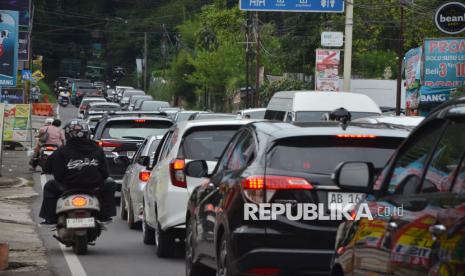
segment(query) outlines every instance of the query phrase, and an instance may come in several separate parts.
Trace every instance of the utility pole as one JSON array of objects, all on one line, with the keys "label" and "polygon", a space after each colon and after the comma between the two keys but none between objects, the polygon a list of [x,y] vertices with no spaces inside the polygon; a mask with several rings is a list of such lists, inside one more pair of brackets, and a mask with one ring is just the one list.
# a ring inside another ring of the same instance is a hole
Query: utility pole
[{"label": "utility pole", "polygon": [[249,69],[249,64],[250,60],[249,51],[249,38],[250,32],[249,34],[250,24],[250,16],[248,10],[246,13],[246,69],[245,75],[246,81],[246,108],[248,108],[250,107],[249,96],[249,86],[250,88],[249,79],[249,74],[250,76]]},{"label": "utility pole", "polygon": [[350,92],[351,71],[352,59],[352,44],[353,22],[353,8],[355,0],[345,1],[346,7],[345,30],[345,38],[344,61],[344,69],[343,91]]},{"label": "utility pole", "polygon": [[147,92],[147,32],[144,32],[144,63],[143,82],[144,92],[148,93]]},{"label": "utility pole", "polygon": [[255,17],[255,22],[256,42],[256,79],[255,92],[253,98],[253,107],[258,107],[259,105],[259,97],[260,77],[260,48],[261,44],[260,43],[260,28],[258,12],[256,12]]},{"label": "utility pole", "polygon": [[404,29],[404,12],[403,1],[401,0],[400,3],[400,26],[399,35],[398,56],[397,81],[396,102],[396,115],[399,116],[400,114],[401,104],[401,100],[402,78],[402,73],[403,55],[404,37],[403,33]]}]

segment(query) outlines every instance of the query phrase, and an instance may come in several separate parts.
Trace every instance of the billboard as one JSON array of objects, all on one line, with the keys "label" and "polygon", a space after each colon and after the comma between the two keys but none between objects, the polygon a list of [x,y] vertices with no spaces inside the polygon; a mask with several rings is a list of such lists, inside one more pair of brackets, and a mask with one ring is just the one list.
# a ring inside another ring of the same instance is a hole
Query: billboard
[{"label": "billboard", "polygon": [[4,10],[17,11],[19,12],[19,25],[24,26],[29,26],[30,18],[30,0],[1,0],[0,3],[0,10]]},{"label": "billboard", "polygon": [[344,13],[344,0],[240,0],[240,9],[248,11],[268,11],[291,12],[319,12],[340,13]]},{"label": "billboard", "polygon": [[0,10],[0,86],[16,86],[17,76],[17,69],[18,47],[18,11],[12,11]]},{"label": "billboard", "polygon": [[424,49],[424,86],[429,87],[453,88],[465,85],[465,38],[449,38],[447,39],[429,39],[425,40]]},{"label": "billboard", "polygon": [[316,70],[315,85],[317,91],[340,91],[339,82],[339,74],[340,54],[340,50],[320,49],[316,49]]},{"label": "billboard", "polygon": [[28,61],[29,59],[29,32],[19,32],[18,49],[18,60],[21,61]]},{"label": "billboard", "polygon": [[421,67],[421,62],[422,50],[419,46],[419,48],[415,48],[408,51],[405,55],[405,67],[406,85],[408,90],[417,88],[419,87]]},{"label": "billboard", "polygon": [[1,88],[0,91],[0,101],[1,103],[10,104],[20,104],[24,102],[24,93],[23,88]]},{"label": "billboard", "polygon": [[30,104],[10,104],[5,106],[4,119],[4,128],[3,133],[4,137],[4,141],[13,141],[22,142],[27,141],[28,137],[28,130],[30,114]]}]

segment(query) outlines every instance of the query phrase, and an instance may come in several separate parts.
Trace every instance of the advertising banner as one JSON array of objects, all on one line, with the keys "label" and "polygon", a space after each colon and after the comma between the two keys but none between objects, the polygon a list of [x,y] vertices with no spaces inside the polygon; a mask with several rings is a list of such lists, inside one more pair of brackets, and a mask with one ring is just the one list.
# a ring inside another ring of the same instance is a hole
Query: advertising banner
[{"label": "advertising banner", "polygon": [[24,101],[24,92],[22,88],[6,88],[6,87],[0,89],[0,102],[6,104],[22,104]]},{"label": "advertising banner", "polygon": [[30,104],[10,104],[5,106],[4,119],[4,131],[3,133],[4,141],[9,141],[24,142],[28,140],[28,130],[30,114]]},{"label": "advertising banner", "polygon": [[422,51],[420,47],[419,48],[415,48],[408,51],[405,56],[405,70],[406,82],[407,90],[415,89],[419,87],[420,86],[420,82],[421,60]]},{"label": "advertising banner", "polygon": [[451,88],[462,86],[465,84],[465,38],[451,38],[449,39],[433,39],[425,40],[424,49],[424,86],[430,87]]},{"label": "advertising banner", "polygon": [[29,26],[30,18],[30,0],[1,0],[0,3],[0,10],[4,10],[17,11],[19,12],[19,25],[24,26]]},{"label": "advertising banner", "polygon": [[240,0],[239,5],[241,10],[254,11],[268,11],[291,12],[319,12],[340,13],[344,12],[344,0]]},{"label": "advertising banner", "polygon": [[29,32],[19,32],[18,51],[18,60],[21,61],[28,61],[29,59]]},{"label": "advertising banner", "polygon": [[18,49],[18,11],[12,11],[0,10],[0,86],[16,86],[17,77]]},{"label": "advertising banner", "polygon": [[316,51],[316,72],[315,85],[317,91],[340,91],[339,82],[339,74],[340,54],[340,50],[318,49]]},{"label": "advertising banner", "polygon": [[[4,119],[5,104],[0,103],[0,130],[2,130],[3,129]],[[3,156],[3,143],[4,140],[3,133],[0,133],[0,145],[2,145],[0,148],[0,156]]]}]

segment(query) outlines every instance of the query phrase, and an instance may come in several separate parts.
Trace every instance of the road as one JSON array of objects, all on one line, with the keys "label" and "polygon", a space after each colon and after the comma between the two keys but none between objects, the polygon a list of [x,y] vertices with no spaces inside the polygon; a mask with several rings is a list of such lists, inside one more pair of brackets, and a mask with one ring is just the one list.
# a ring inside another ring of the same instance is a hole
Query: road
[{"label": "road", "polygon": [[[142,244],[142,236],[140,230],[130,230],[125,223],[117,217],[114,222],[108,226],[108,231],[103,232],[101,236],[96,242],[96,245],[89,248],[89,254],[85,256],[76,256],[70,248],[65,248],[58,243],[53,237],[53,233],[49,227],[39,227],[40,234],[48,251],[51,269],[58,276],[128,276],[132,275],[145,276],[172,276],[185,275],[184,265],[184,261],[182,256],[172,259],[161,259],[156,256],[154,247]],[[77,109],[69,106],[68,107],[59,109],[60,119],[65,123],[77,116]],[[45,179],[38,172],[34,176],[35,188],[40,193]],[[41,199],[37,198],[33,205],[33,216],[38,223],[42,220],[38,218],[38,214],[40,207]],[[182,249],[177,250],[182,252]]]}]

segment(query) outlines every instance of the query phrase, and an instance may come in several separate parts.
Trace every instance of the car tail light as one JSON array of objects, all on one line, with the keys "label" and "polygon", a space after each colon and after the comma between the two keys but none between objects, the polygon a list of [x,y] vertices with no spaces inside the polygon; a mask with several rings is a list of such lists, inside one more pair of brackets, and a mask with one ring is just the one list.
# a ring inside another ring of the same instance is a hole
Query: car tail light
[{"label": "car tail light", "polygon": [[279,275],[277,274],[281,273],[281,269],[277,268],[269,267],[261,267],[257,268],[252,268],[247,270],[246,273],[246,274],[251,275]]},{"label": "car tail light", "polygon": [[136,123],[144,123],[147,121],[143,119],[137,119],[133,121]]},{"label": "car tail light", "polygon": [[87,205],[87,203],[88,203],[86,198],[81,196],[76,196],[72,198],[71,202],[74,207],[82,207]]},{"label": "car tail light", "polygon": [[102,147],[104,151],[113,151],[115,148],[120,147],[123,145],[120,143],[105,141],[98,141],[97,144],[101,147]]},{"label": "car tail light", "polygon": [[335,136],[339,138],[353,138],[364,139],[368,139],[377,138],[377,136],[373,135],[369,135],[353,134],[339,134]]},{"label": "car tail light", "polygon": [[186,179],[184,174],[185,160],[183,159],[175,159],[170,162],[170,172],[171,180],[173,185],[178,187],[187,188],[187,186]]},{"label": "car tail light", "polygon": [[139,172],[139,180],[143,182],[147,182],[149,180],[151,173],[150,171],[143,171]]},{"label": "car tail light", "polygon": [[261,203],[264,197],[264,193],[266,190],[266,197],[268,202],[277,190],[313,190],[313,185],[303,178],[287,176],[268,175],[266,176],[251,176],[246,178],[242,180],[242,187],[245,194],[248,199],[256,203]]}]

